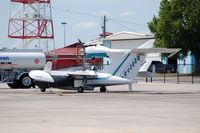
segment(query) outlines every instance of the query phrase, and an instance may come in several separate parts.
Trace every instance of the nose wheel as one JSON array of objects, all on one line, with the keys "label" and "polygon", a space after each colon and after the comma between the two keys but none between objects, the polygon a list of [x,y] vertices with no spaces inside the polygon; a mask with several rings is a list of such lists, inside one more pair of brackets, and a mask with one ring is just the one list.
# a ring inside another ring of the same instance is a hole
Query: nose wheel
[{"label": "nose wheel", "polygon": [[83,93],[84,92],[84,88],[82,87],[78,87],[77,90],[78,93]]},{"label": "nose wheel", "polygon": [[46,90],[46,88],[40,88],[41,92],[45,92]]},{"label": "nose wheel", "polygon": [[100,88],[100,92],[106,92],[106,87],[105,86],[101,86]]}]

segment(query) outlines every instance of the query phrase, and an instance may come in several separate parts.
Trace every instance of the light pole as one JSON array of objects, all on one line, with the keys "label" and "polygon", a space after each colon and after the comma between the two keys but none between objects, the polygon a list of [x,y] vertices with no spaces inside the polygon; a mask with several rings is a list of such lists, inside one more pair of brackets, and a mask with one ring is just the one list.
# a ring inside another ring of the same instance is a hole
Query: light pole
[{"label": "light pole", "polygon": [[63,25],[64,29],[64,48],[66,44],[66,34],[65,27],[67,23],[65,22],[60,23]]}]

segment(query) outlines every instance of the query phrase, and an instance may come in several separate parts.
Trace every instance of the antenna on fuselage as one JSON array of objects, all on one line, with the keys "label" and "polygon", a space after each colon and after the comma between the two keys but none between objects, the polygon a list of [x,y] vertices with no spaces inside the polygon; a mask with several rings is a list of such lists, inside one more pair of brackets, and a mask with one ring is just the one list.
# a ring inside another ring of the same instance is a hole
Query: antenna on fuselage
[{"label": "antenna on fuselage", "polygon": [[84,55],[83,56],[83,70],[86,70],[86,52],[85,47],[83,42],[82,44],[82,42],[79,38],[78,41],[81,46],[83,50]]}]

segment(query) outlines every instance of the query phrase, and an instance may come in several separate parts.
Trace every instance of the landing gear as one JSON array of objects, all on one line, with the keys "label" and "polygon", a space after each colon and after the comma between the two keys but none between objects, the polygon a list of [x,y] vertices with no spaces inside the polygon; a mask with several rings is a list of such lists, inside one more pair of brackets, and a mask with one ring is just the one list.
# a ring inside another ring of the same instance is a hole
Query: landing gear
[{"label": "landing gear", "polygon": [[106,87],[105,86],[101,86],[100,88],[100,92],[106,92]]},{"label": "landing gear", "polygon": [[78,87],[77,90],[78,93],[83,93],[84,92],[84,88],[82,87]]},{"label": "landing gear", "polygon": [[46,90],[46,88],[40,88],[41,92],[45,92]]}]

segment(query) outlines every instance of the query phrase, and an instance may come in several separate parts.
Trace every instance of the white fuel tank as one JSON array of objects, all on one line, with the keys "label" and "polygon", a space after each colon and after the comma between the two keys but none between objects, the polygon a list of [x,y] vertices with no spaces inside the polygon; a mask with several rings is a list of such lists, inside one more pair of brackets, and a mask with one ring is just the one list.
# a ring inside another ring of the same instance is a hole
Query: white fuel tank
[{"label": "white fuel tank", "polygon": [[8,50],[10,51],[0,51],[0,69],[27,69],[31,70],[36,69],[43,69],[45,65],[46,61],[45,54],[43,52],[29,51],[19,51],[14,50],[12,51]]}]

